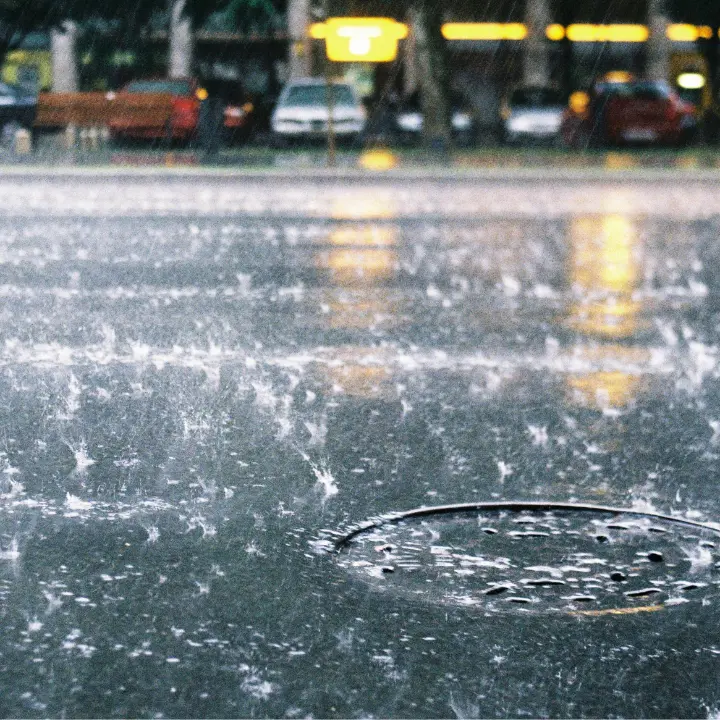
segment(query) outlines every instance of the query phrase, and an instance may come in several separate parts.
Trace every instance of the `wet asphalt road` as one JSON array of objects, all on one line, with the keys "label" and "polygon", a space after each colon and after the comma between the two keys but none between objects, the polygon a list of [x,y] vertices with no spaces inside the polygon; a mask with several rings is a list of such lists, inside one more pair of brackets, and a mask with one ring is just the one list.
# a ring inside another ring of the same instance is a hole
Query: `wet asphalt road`
[{"label": "wet asphalt road", "polygon": [[720,203],[714,182],[683,180],[404,180],[241,178],[220,175],[80,176],[19,176],[0,183],[0,715],[28,717],[716,717],[720,711],[720,561],[713,529],[698,531],[663,520],[538,512],[452,516],[380,529],[338,556],[328,552],[333,535],[371,516],[425,505],[510,500],[576,503],[632,508],[705,523],[720,522],[717,486],[720,463]]}]

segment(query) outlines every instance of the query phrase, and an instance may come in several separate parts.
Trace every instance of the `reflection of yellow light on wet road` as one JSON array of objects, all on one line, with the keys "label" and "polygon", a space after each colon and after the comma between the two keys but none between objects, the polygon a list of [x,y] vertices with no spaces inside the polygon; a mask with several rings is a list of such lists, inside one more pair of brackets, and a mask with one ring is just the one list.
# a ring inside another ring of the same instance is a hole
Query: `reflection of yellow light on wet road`
[{"label": "reflection of yellow light on wet road", "polygon": [[368,170],[379,171],[383,171],[392,169],[396,167],[398,163],[398,159],[397,155],[388,150],[382,149],[365,150],[360,156],[358,162],[360,167]]},{"label": "reflection of yellow light on wet road", "polygon": [[615,215],[603,216],[601,227],[603,240],[600,273],[600,282],[602,287],[616,292],[627,292],[631,291],[635,282],[637,269],[633,260],[632,251],[636,241],[636,235],[633,223],[626,217]]},{"label": "reflection of yellow light on wet road", "polygon": [[385,329],[397,326],[400,322],[400,308],[396,299],[392,299],[381,287],[371,294],[365,293],[362,300],[355,297],[349,297],[341,290],[328,290],[325,294],[324,301],[325,313],[323,317],[323,326],[329,329],[336,330],[340,329],[357,330],[376,328],[381,328]]},{"label": "reflection of yellow light on wet road", "polygon": [[379,247],[394,246],[397,241],[398,230],[396,226],[368,226],[364,227],[344,226],[333,230],[328,238],[331,245],[338,246]]},{"label": "reflection of yellow light on wet road", "polygon": [[574,404],[600,409],[613,408],[617,409],[627,407],[637,394],[640,383],[640,377],[619,371],[589,373],[585,375],[570,375],[567,380],[568,387],[571,391]]},{"label": "reflection of yellow light on wet road", "polygon": [[616,214],[600,216],[579,216],[570,221],[569,232],[571,247],[570,279],[575,292],[581,292],[583,297],[572,305],[569,312],[568,324],[583,333],[617,339],[631,336],[636,330],[640,303],[632,297],[638,274],[636,251],[638,240],[635,223],[627,216]]},{"label": "reflection of yellow light on wet road", "polygon": [[570,395],[569,400],[574,404],[601,410],[611,408],[618,409],[626,407],[630,404],[642,388],[644,381],[641,369],[646,366],[650,358],[649,351],[645,348],[613,344],[577,348],[573,360],[589,365],[587,371],[569,373],[566,378],[566,385]]},{"label": "reflection of yellow light on wet road", "polygon": [[332,329],[362,329],[393,326],[398,323],[398,302],[387,286],[394,279],[399,261],[395,247],[398,237],[398,228],[393,225],[343,225],[331,231],[327,239],[328,245],[319,250],[315,257],[316,268],[329,272],[328,285],[323,289],[324,301],[323,325]]},{"label": "reflection of yellow light on wet road", "polygon": [[320,252],[316,255],[316,266],[320,269],[330,270],[332,274],[331,281],[334,285],[345,287],[379,284],[392,278],[396,272],[398,260],[397,252],[394,248],[397,242],[398,228],[392,225],[383,226],[371,225],[356,226],[348,225],[336,228],[329,234],[328,239],[331,248]]},{"label": "reflection of yellow light on wet road", "polygon": [[339,366],[329,367],[328,378],[336,389],[346,395],[371,399],[377,399],[386,397],[393,391],[389,384],[391,374],[387,368],[374,366],[344,364]]},{"label": "reflection of yellow light on wet road", "polygon": [[361,285],[373,285],[392,278],[395,273],[397,255],[394,250],[382,248],[342,248],[329,251],[322,265],[333,272],[332,280],[334,284],[347,287]]},{"label": "reflection of yellow light on wet road", "polygon": [[330,216],[334,219],[345,219],[349,220],[360,219],[388,219],[396,216],[396,198],[392,193],[381,189],[368,190],[347,191],[332,198],[330,210]]},{"label": "reflection of yellow light on wet road", "polygon": [[358,345],[340,345],[329,351],[324,362],[316,364],[315,371],[321,373],[322,380],[330,392],[365,399],[397,400],[397,389],[393,377],[393,367],[394,355],[393,351],[374,346]]},{"label": "reflection of yellow light on wet road", "polygon": [[637,316],[639,308],[639,302],[614,300],[599,302],[591,302],[586,305],[578,304],[573,306],[569,323],[574,329],[585,334],[614,339],[619,339],[632,336],[637,330]]},{"label": "reflection of yellow light on wet road", "polygon": [[617,305],[628,305],[628,297],[633,291],[637,276],[637,263],[634,257],[634,251],[637,240],[634,226],[627,218],[620,216],[606,216],[600,219],[592,217],[584,217],[573,219],[571,226],[571,282],[575,289],[581,291],[592,299],[592,295],[613,293],[619,295]]},{"label": "reflection of yellow light on wet road", "polygon": [[569,611],[571,615],[595,617],[611,615],[629,615],[642,613],[655,612],[665,609],[666,605],[650,605],[648,606],[616,608],[612,608],[600,610],[581,610]]},{"label": "reflection of yellow light on wet road", "polygon": [[[584,216],[573,218],[569,225],[569,238],[571,247],[570,278],[574,293],[581,295],[570,307],[567,320],[568,325],[583,334],[605,340],[619,340],[633,337],[637,333],[641,302],[633,296],[639,273],[637,253],[639,241],[636,223],[624,214],[608,214],[601,216]],[[630,347],[618,343],[576,348],[573,360],[587,366],[587,370],[571,372],[565,379],[571,402],[596,409],[621,408],[628,406],[639,392],[644,380],[642,369],[650,359],[646,348]]]}]

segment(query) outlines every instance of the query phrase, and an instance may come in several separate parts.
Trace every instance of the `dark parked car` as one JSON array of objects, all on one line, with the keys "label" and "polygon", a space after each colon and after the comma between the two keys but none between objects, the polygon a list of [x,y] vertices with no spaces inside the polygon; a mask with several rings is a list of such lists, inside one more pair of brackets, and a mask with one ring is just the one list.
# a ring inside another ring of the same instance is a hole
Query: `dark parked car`
[{"label": "dark parked car", "polygon": [[650,145],[684,145],[692,139],[697,129],[697,123],[693,107],[682,100],[666,82],[629,78],[622,81],[602,79],[595,83],[589,94],[585,108],[579,111],[568,110],[563,118],[562,133],[566,143],[572,146],[645,144]]},{"label": "dark parked car", "polygon": [[225,80],[214,79],[203,82],[210,96],[219,98],[223,106],[223,117],[224,137],[226,141],[233,144],[246,142],[257,132],[267,131],[269,120],[269,111],[261,98],[257,98],[248,93],[243,87],[241,83],[235,80]]},{"label": "dark parked car", "polygon": [[[394,133],[401,143],[412,144],[420,141],[424,123],[424,118],[418,93],[414,93],[401,103],[394,117]],[[451,119],[453,138],[458,145],[470,145],[475,141],[477,131],[475,119],[467,101],[461,95],[454,95],[451,99],[452,114]]]},{"label": "dark parked car", "polygon": [[35,119],[37,108],[37,96],[21,86],[4,83],[0,83],[0,136],[3,143],[10,141],[18,129],[22,128],[31,129]]}]

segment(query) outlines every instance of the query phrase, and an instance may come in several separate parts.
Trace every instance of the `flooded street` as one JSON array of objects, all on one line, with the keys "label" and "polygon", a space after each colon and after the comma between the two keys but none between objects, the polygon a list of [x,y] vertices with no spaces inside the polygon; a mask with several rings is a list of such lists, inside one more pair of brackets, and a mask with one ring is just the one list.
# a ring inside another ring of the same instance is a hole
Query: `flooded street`
[{"label": "flooded street", "polygon": [[[689,179],[404,179],[241,177],[219,174],[41,176],[20,173],[0,181],[0,641],[0,715],[30,717],[717,717],[720,709],[720,200],[715,183]],[[370,517],[454,503],[496,503],[481,510],[375,522],[339,548],[336,542]],[[633,510],[620,516],[597,507]]]}]

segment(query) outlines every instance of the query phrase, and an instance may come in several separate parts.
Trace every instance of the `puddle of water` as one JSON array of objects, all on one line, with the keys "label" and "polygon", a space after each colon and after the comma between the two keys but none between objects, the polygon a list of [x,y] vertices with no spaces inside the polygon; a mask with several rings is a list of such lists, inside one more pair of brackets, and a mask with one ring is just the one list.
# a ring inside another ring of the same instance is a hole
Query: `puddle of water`
[{"label": "puddle of water", "polygon": [[379,592],[392,593],[413,602],[470,607],[483,612],[518,610],[540,613],[555,612],[569,613],[620,614],[668,608],[694,601],[705,605],[720,595],[720,528],[668,517],[587,506],[497,503],[483,506],[428,508],[367,523],[329,543],[341,568]]}]

